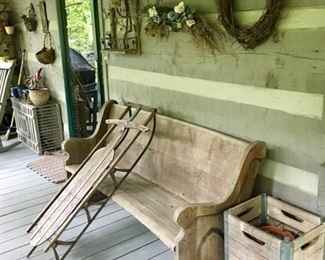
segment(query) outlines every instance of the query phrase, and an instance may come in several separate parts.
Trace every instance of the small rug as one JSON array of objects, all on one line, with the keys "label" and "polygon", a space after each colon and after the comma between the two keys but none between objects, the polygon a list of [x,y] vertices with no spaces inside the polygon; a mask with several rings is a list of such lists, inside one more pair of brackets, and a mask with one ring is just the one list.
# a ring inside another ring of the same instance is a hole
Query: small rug
[{"label": "small rug", "polygon": [[45,155],[44,158],[31,162],[27,164],[27,168],[28,168],[35,172],[46,179],[47,180],[53,183],[60,183],[65,181],[66,177],[66,173],[64,167],[64,163],[67,157],[64,153],[55,153],[51,155]]}]

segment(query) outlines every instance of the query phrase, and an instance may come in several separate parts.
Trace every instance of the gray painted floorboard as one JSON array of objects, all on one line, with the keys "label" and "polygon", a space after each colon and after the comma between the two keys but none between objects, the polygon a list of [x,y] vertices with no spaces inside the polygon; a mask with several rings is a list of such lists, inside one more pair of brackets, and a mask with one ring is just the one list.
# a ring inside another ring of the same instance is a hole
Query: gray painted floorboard
[{"label": "gray painted floorboard", "polygon": [[[63,184],[53,184],[47,181],[30,170],[25,167],[27,163],[41,158],[23,145],[20,145],[15,148],[7,152],[0,155],[0,260],[10,260],[27,259],[26,256],[31,248],[29,244],[29,235],[25,232],[28,227],[62,185]],[[126,211],[118,205],[111,202],[106,206],[72,250],[67,258],[71,260],[79,260],[83,259],[92,260],[108,259],[133,260],[145,260],[149,259],[160,260],[169,260],[174,259],[174,252],[170,251],[161,241],[144,226]],[[63,239],[74,239],[82,227],[86,220],[84,212],[80,212],[77,217],[70,225],[68,229],[63,235]],[[44,253],[42,246],[38,248],[30,259],[33,260],[40,260],[55,259],[51,251]],[[62,249],[58,249],[59,253],[62,254]]]}]

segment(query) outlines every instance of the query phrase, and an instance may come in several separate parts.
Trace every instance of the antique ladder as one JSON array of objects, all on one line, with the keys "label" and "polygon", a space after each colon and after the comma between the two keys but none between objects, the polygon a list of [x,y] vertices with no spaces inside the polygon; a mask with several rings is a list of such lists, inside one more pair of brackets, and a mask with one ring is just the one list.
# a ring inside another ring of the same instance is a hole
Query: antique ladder
[{"label": "antique ladder", "polygon": [[[55,259],[65,259],[74,246],[90,225],[105,206],[115,192],[127,177],[141,158],[149,146],[154,134],[156,123],[156,111],[157,110],[139,105],[128,103],[120,118],[106,120],[106,123],[111,126],[96,146],[80,166],[78,170],[67,182],[64,186],[41,213],[27,231],[32,233],[31,240],[32,249],[27,256],[29,258],[36,248],[45,242],[49,242],[43,251],[47,252],[51,247],[54,253]],[[61,240],[60,237],[65,232],[72,221],[81,210],[85,211],[87,221],[78,236],[73,240]],[[140,136],[143,141],[143,145],[133,161],[128,163],[128,167],[119,168],[119,164],[127,152],[132,152],[132,148]],[[94,202],[90,199],[96,191],[99,185],[108,179],[112,182],[111,191],[102,201]],[[66,249],[60,257],[58,250],[58,246],[62,246]],[[115,133],[106,146],[102,147],[106,139],[112,135]],[[91,215],[90,206],[97,206],[98,208]],[[116,178],[115,172],[120,174],[121,178]]]}]

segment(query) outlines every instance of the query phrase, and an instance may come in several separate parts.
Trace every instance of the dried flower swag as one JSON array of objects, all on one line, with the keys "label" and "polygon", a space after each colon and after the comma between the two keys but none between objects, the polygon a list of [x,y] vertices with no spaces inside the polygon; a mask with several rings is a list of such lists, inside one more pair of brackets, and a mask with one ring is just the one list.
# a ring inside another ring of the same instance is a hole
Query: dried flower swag
[{"label": "dried flower swag", "polygon": [[173,8],[165,7],[152,6],[148,8],[149,19],[144,31],[148,32],[152,37],[157,35],[162,38],[167,38],[171,32],[175,32],[184,31],[190,33],[194,42],[201,48],[202,46],[208,48],[213,52],[216,50],[220,51],[222,48],[221,40],[224,36],[223,32],[218,25],[209,21],[202,16],[196,13],[196,11],[182,2],[181,2]]}]

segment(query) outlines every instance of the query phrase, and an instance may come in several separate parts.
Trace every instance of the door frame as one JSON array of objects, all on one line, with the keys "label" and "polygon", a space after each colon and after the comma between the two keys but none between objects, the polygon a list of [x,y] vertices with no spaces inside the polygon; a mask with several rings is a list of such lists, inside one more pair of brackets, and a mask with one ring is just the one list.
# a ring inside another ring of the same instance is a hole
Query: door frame
[{"label": "door frame", "polygon": [[99,13],[99,9],[98,0],[91,0],[93,28],[94,35],[95,51],[96,58],[97,62],[97,66],[98,86],[98,94],[99,99],[98,101],[99,107],[100,109],[103,105],[105,101],[104,85],[103,74],[103,64],[101,44],[100,22],[101,15],[100,17]]},{"label": "door frame", "polygon": [[[67,18],[65,0],[56,0],[57,17],[60,42],[61,57],[63,73],[65,94],[67,114],[68,119],[69,133],[70,137],[76,137],[76,130],[73,123],[75,119],[72,106],[73,102],[72,98],[73,96],[71,92],[71,75],[70,70],[71,66],[69,51],[68,35],[67,26]],[[93,28],[95,39],[95,48],[97,63],[99,102],[98,103],[100,109],[105,101],[104,89],[103,84],[103,78],[102,59],[100,37],[99,19],[98,12],[98,4],[97,0],[90,0],[92,7],[92,17],[94,25]]]}]

